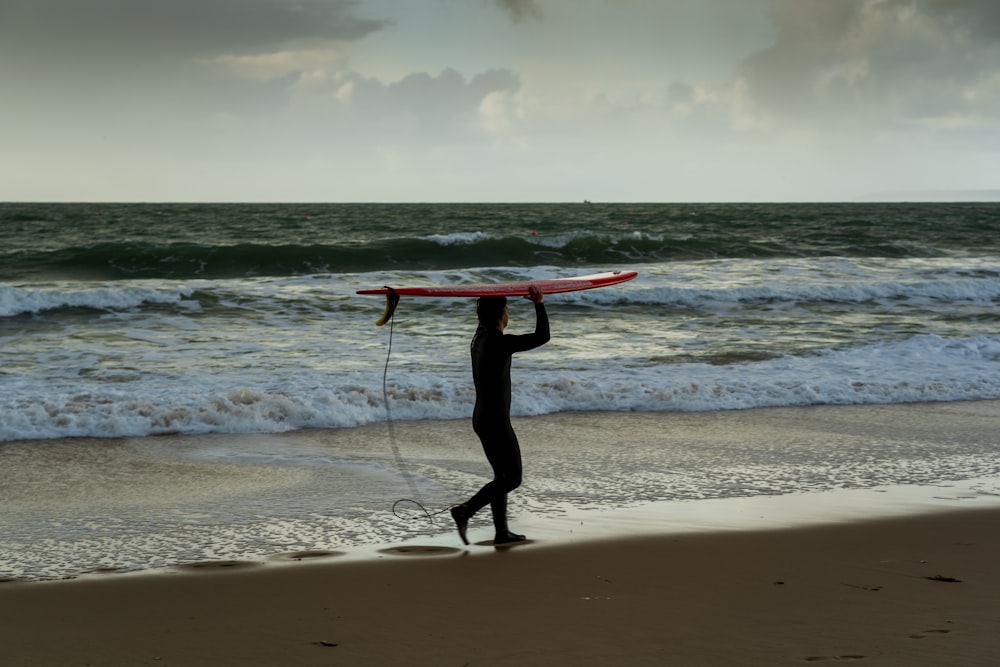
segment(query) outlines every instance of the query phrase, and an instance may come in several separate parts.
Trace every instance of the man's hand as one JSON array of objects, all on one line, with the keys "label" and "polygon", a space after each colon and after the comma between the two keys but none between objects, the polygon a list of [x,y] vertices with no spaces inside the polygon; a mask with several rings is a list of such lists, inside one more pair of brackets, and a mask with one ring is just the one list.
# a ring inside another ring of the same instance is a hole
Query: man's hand
[{"label": "man's hand", "polygon": [[526,297],[534,303],[542,303],[543,299],[543,293],[539,287],[533,284],[529,286],[529,293]]}]

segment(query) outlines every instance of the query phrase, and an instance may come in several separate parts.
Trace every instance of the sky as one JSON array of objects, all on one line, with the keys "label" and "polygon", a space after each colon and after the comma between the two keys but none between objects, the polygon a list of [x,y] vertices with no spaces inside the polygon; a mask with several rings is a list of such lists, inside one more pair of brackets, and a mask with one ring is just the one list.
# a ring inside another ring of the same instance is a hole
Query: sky
[{"label": "sky", "polygon": [[996,0],[0,0],[0,201],[291,202],[616,202],[845,201],[885,192],[1000,189],[1000,2]]}]

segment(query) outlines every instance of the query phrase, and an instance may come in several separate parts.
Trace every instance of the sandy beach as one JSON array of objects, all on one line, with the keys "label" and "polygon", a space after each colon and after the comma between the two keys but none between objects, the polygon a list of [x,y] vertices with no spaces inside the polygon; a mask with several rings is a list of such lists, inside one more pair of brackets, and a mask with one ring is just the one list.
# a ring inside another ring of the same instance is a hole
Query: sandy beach
[{"label": "sandy beach", "polygon": [[9,667],[157,665],[167,666],[384,665],[449,666],[556,665],[787,665],[842,662],[893,666],[994,665],[1000,648],[1000,607],[995,603],[1000,590],[998,510],[961,511],[780,530],[705,532],[560,545],[535,543],[498,551],[481,544],[467,549],[414,546],[364,561],[338,561],[336,556],[306,557],[285,565],[211,564],[150,574],[0,585],[0,621],[4,629],[0,658]]},{"label": "sandy beach", "polygon": [[[893,666],[994,665],[1000,650],[999,496],[993,467],[998,402],[764,410],[705,414],[568,413],[518,421],[529,476],[512,507],[513,525],[533,538],[526,544],[494,550],[486,518],[471,527],[472,546],[463,547],[444,520],[433,528],[402,525],[382,507],[407,489],[385,453],[384,429],[372,428],[279,435],[10,443],[1,447],[5,515],[0,526],[25,536],[0,550],[8,567],[35,558],[63,567],[66,576],[10,577],[0,583],[0,665],[13,667],[411,665],[466,667],[516,665],[787,665],[842,662]],[[482,457],[469,442],[467,423],[427,421],[402,425],[410,470],[436,506],[482,480]],[[377,495],[376,512],[325,518],[310,509],[330,502],[347,483],[357,506]],[[346,533],[346,529],[382,520],[384,533]],[[127,568],[131,552],[150,555],[149,565]],[[248,521],[239,513],[275,513]],[[644,492],[666,491],[642,503]]]}]

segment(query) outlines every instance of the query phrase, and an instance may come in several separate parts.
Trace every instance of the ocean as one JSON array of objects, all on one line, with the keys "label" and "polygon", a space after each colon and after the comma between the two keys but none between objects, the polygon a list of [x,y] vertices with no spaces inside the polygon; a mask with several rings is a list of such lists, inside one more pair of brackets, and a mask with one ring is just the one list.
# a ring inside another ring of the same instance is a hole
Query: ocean
[{"label": "ocean", "polygon": [[[615,287],[546,297],[554,337],[547,346],[515,357],[513,414],[518,417],[597,411],[682,414],[801,406],[868,405],[1000,399],[1000,204],[586,204],[5,204],[0,205],[0,442],[0,455],[23,443],[68,447],[95,439],[139,439],[161,449],[173,441],[149,436],[263,436],[395,424],[396,447],[406,456],[406,424],[426,420],[469,420],[474,400],[467,348],[476,323],[472,299],[403,299],[390,326],[375,327],[384,301],[355,294],[361,288],[543,279],[622,269],[638,270],[638,279]],[[509,333],[533,326],[531,303],[513,301]],[[1000,474],[1000,465],[979,456],[975,475]],[[6,528],[26,544],[39,535],[19,524]],[[281,455],[256,446],[242,460]]]},{"label": "ocean", "polygon": [[[550,278],[625,268],[639,270],[640,278],[625,286],[549,297],[554,341],[519,364],[514,415],[576,410],[685,411],[800,405],[1000,398],[1000,204],[840,205],[185,205],[5,204],[0,207],[0,381],[0,436],[2,440],[177,433],[251,433],[356,426],[386,419],[381,388],[386,357],[392,414],[396,419],[466,418],[473,403],[467,346],[475,321],[473,300],[408,298],[398,309],[389,356],[389,330],[373,326],[384,306],[378,297],[355,296],[358,288]],[[532,309],[512,304],[512,332]]]}]

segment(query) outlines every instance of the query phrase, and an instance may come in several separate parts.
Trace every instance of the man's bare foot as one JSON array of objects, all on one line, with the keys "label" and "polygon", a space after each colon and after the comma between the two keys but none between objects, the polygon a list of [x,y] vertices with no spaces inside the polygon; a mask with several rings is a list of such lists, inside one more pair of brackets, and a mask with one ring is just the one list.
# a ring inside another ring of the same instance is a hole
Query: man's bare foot
[{"label": "man's bare foot", "polygon": [[465,545],[469,544],[468,540],[466,535],[469,517],[465,508],[463,505],[456,505],[450,509],[452,518],[453,518],[456,524],[456,528],[460,538]]},{"label": "man's bare foot", "polygon": [[513,533],[509,531],[505,531],[505,532],[497,534],[494,539],[494,545],[511,543],[524,541],[527,538],[523,535]]}]

